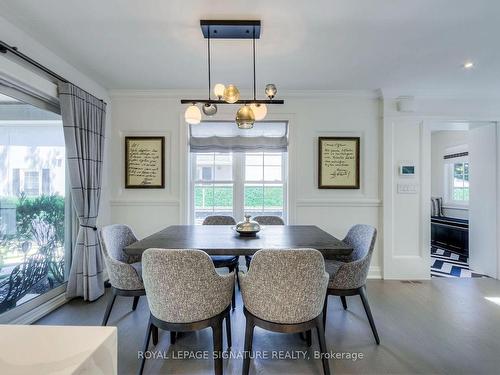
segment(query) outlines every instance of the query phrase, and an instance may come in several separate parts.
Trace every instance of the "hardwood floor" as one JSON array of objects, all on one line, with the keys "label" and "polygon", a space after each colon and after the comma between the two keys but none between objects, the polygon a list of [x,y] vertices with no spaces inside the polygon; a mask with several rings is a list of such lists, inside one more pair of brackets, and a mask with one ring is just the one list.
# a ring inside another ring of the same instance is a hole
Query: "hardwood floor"
[{"label": "hardwood floor", "polygon": [[[370,280],[367,285],[368,296],[381,341],[380,347],[375,343],[359,297],[347,297],[348,310],[343,309],[339,298],[330,297],[326,334],[328,350],[338,353],[363,353],[363,359],[342,359],[330,360],[331,373],[402,374],[414,373],[425,374],[489,374],[498,373],[500,366],[500,306],[484,298],[500,296],[500,281],[491,279],[438,279],[429,281],[410,282]],[[287,351],[298,359],[252,359],[249,374],[322,374],[321,360],[303,359],[303,355],[311,357],[319,350],[317,338],[313,333],[313,345],[309,349],[297,334],[289,335],[268,332],[257,328],[254,334],[253,349],[271,357],[274,351]],[[119,374],[136,374],[139,364],[137,353],[140,349],[144,338],[148,317],[147,300],[141,297],[137,310],[132,312],[132,299],[117,297],[108,325],[118,325],[119,350]],[[99,325],[103,317],[108,295],[93,303],[85,303],[80,300],[74,300],[40,320],[36,324],[71,325]],[[157,350],[164,355],[182,355],[186,351],[212,351],[212,333],[207,329],[202,331],[182,334],[171,347],[169,333],[160,331],[159,342],[156,348],[150,345],[150,350]],[[144,374],[213,374],[213,361],[201,359],[147,359]],[[231,314],[233,348],[232,353],[236,355],[243,350],[245,320],[243,315],[241,297],[238,292],[237,310]],[[243,360],[238,358],[224,361],[224,374],[241,374]]]}]

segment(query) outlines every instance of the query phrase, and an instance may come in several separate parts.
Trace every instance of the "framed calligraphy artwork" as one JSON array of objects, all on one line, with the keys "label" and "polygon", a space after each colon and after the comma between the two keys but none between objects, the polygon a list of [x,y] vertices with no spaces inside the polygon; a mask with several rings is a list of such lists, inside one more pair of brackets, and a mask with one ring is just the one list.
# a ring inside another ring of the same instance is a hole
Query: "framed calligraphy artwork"
[{"label": "framed calligraphy artwork", "polygon": [[319,154],[318,161],[318,189],[360,189],[360,137],[318,137],[318,150]]},{"label": "framed calligraphy artwork", "polygon": [[165,168],[164,164],[165,156],[165,137],[160,136],[156,137],[131,136],[125,138],[125,188],[156,188],[160,189],[165,187]]}]

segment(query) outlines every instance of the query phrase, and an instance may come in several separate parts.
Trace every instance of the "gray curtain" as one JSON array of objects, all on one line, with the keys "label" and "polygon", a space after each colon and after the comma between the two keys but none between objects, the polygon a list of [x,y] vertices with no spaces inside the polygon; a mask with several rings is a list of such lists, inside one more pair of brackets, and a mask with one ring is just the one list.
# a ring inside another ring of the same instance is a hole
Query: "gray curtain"
[{"label": "gray curtain", "polygon": [[97,233],[96,223],[98,215],[101,190],[102,166],[104,151],[104,138],[106,107],[105,103],[73,85],[69,83],[59,83],[59,92],[66,148],[66,153],[73,204],[78,217],[79,227],[76,243],[73,249],[71,265],[66,294],[68,298],[80,296],[87,300],[92,301],[104,294],[103,271],[103,263]]}]

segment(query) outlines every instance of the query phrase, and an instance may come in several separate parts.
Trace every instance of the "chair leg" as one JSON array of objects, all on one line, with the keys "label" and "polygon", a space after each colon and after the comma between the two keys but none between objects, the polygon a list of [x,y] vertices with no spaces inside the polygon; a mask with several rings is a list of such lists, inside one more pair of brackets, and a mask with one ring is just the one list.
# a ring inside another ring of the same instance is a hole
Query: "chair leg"
[{"label": "chair leg", "polygon": [[378,345],[380,344],[380,340],[378,334],[374,321],[369,304],[367,298],[365,288],[364,286],[358,289],[358,291],[360,296],[367,316],[374,336],[377,344]]},{"label": "chair leg", "polygon": [[151,335],[152,330],[154,326],[153,325],[150,317],[148,324],[148,328],[146,334],[142,352],[143,354],[141,361],[140,367],[138,373],[140,375],[142,375],[144,369],[146,357],[145,354],[147,351],[149,346],[149,342]]},{"label": "chair leg", "polygon": [[248,272],[250,266],[251,260],[246,257],[245,262],[246,262],[247,272]]},{"label": "chair leg", "polygon": [[326,322],[328,306],[328,293],[325,298],[323,309],[323,315],[322,320],[324,329],[326,330]]},{"label": "chair leg", "polygon": [[323,324],[323,320],[321,317],[319,320],[318,318],[317,332],[319,341],[320,351],[322,354],[322,360],[324,375],[330,375],[330,372],[328,359],[325,355],[327,351],[325,335],[325,330]]},{"label": "chair leg", "polygon": [[231,325],[230,314],[230,312],[228,311],[225,317],[226,329],[226,333],[227,339],[228,351],[232,346]]},{"label": "chair leg", "polygon": [[117,296],[113,289],[112,294],[112,295],[108,303],[104,316],[102,323],[102,326],[106,326],[114,303]]},{"label": "chair leg", "polygon": [[153,325],[152,328],[152,337],[153,345],[157,345],[159,340],[159,336],[158,327],[157,327]]},{"label": "chair leg", "polygon": [[171,330],[170,335],[170,344],[173,345],[175,344],[177,336],[176,332],[172,332]]},{"label": "chair leg", "polygon": [[214,367],[216,375],[222,375],[223,371],[222,352],[222,319],[215,324],[217,325],[212,326],[213,336],[214,361]]},{"label": "chair leg", "polygon": [[346,297],[344,296],[340,296],[341,300],[344,310],[347,310],[347,304]]},{"label": "chair leg", "polygon": [[306,332],[306,338],[307,346],[310,347],[311,347],[312,343],[312,332],[313,331],[309,330],[307,331]]},{"label": "chair leg", "polygon": [[135,311],[137,307],[139,300],[140,296],[135,296],[133,300],[132,310]]},{"label": "chair leg", "polygon": [[240,286],[239,275],[239,265],[237,265],[236,268],[236,279],[237,285],[239,290],[241,290]]},{"label": "chair leg", "polygon": [[[235,291],[236,293],[236,289],[237,288],[233,287],[232,298],[232,304],[231,302],[232,310],[234,311],[236,307],[236,296]],[[232,272],[236,269],[233,267],[229,267],[229,272]]]},{"label": "chair leg", "polygon": [[250,361],[252,349],[253,334],[254,328],[253,322],[247,317],[246,324],[245,336],[244,351],[244,355],[242,375],[248,375],[249,373]]}]

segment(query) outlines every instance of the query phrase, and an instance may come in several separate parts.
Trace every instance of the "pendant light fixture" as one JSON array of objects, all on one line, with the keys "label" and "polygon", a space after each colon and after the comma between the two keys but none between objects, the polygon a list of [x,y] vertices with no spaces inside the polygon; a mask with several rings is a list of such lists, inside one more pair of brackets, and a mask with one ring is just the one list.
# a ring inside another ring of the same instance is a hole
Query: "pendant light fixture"
[{"label": "pendant light fixture", "polygon": [[[221,21],[201,20],[200,25],[204,36],[207,40],[208,54],[208,99],[181,99],[181,104],[190,104],[185,113],[186,122],[193,124],[197,124],[201,122],[201,111],[196,105],[197,103],[201,104],[203,113],[207,116],[214,116],[217,112],[217,105],[222,104],[232,104],[241,105],[236,114],[235,121],[239,128],[244,129],[249,129],[253,127],[254,122],[263,120],[267,114],[267,104],[284,104],[284,100],[274,100],[277,90],[275,84],[267,84],[265,88],[265,92],[267,99],[256,99],[256,73],[255,50],[255,41],[260,38],[260,33],[261,25],[260,21],[247,21],[231,20]],[[211,45],[210,43],[212,38],[219,39],[252,39],[253,63],[253,99],[241,99],[239,89],[233,84],[225,85],[221,83],[217,83],[213,88],[213,92],[217,99],[212,101],[211,96],[212,89],[211,84]]]}]

